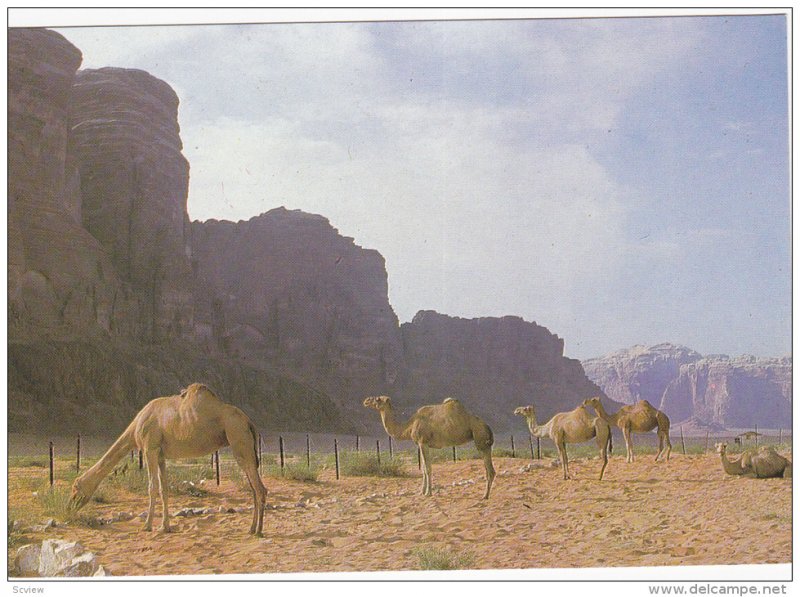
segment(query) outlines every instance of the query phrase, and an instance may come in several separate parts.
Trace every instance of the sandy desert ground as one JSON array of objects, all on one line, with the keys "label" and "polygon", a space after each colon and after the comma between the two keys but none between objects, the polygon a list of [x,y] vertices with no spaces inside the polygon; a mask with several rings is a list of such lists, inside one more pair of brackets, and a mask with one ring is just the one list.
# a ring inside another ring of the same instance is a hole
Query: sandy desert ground
[{"label": "sandy desert ground", "polygon": [[[690,565],[750,563],[782,563],[791,562],[791,481],[787,479],[754,480],[724,475],[717,454],[687,456],[673,453],[670,463],[655,463],[649,454],[628,465],[619,454],[611,458],[604,481],[596,480],[599,461],[582,459],[571,465],[573,480],[563,481],[560,470],[544,460],[540,469],[522,470],[529,460],[496,457],[497,478],[490,500],[481,500],[483,465],[477,460],[437,463],[433,469],[434,495],[427,499],[419,494],[421,482],[415,461],[406,466],[407,478],[352,477],[335,480],[333,470],[323,470],[317,483],[265,478],[270,493],[263,538],[248,536],[251,512],[220,513],[173,518],[174,533],[142,532],[139,518],[92,528],[77,523],[26,533],[8,550],[10,561],[19,545],[48,538],[77,540],[99,556],[101,564],[114,575],[162,575],[334,571],[420,570],[419,548],[433,548],[464,556],[472,569]],[[251,500],[234,478],[224,478],[220,486],[206,481],[210,494],[201,498],[184,495],[172,495],[170,508],[247,507]],[[144,512],[147,501],[143,495],[115,493],[110,503],[92,503],[85,508],[88,515],[109,518],[119,511]],[[12,514],[32,500],[30,486],[24,479],[34,468],[11,468],[9,482],[9,504]]]}]

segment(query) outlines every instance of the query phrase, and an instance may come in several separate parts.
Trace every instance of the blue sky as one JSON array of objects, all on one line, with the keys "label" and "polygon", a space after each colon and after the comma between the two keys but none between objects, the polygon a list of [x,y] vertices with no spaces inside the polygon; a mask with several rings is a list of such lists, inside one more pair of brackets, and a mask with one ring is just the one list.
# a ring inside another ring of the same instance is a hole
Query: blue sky
[{"label": "blue sky", "polygon": [[245,219],[281,205],[322,214],[345,235],[383,254],[388,265],[390,301],[402,322],[424,308],[465,317],[514,314],[539,323],[565,339],[566,355],[584,359],[638,343],[676,342],[706,353],[782,355],[791,351],[790,222],[787,97],[786,24],[783,15],[692,18],[596,19],[60,29],[84,53],[84,67],[116,66],[142,68],[171,84],[181,99],[179,120],[191,174],[188,207],[191,218]]}]

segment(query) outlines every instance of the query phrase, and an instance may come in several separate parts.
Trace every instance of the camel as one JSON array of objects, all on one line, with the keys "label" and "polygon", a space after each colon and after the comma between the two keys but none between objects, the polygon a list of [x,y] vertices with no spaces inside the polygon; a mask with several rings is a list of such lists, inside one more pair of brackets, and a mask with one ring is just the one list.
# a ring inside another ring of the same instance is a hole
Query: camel
[{"label": "camel", "polygon": [[616,426],[622,430],[625,441],[627,453],[626,462],[634,462],[634,455],[632,437],[632,432],[641,433],[648,432],[656,428],[659,440],[659,449],[655,459],[657,461],[666,451],[666,460],[669,461],[672,446],[669,437],[670,422],[667,415],[653,407],[647,400],[642,400],[634,404],[623,406],[617,413],[611,414],[607,413],[601,403],[599,396],[584,400],[583,406],[591,407],[595,410],[596,414],[612,426]]},{"label": "camel", "polygon": [[260,478],[258,468],[257,431],[250,420],[241,410],[222,401],[204,384],[194,383],[177,395],[156,398],[143,407],[127,428],[97,463],[74,481],[69,507],[76,510],[84,506],[102,481],[112,470],[118,461],[136,447],[143,452],[149,479],[149,510],[142,530],[151,531],[157,492],[161,495],[163,510],[161,532],[170,532],[167,496],[166,459],[201,457],[229,445],[237,462],[247,477],[253,494],[254,512],[250,533],[260,537],[262,530],[264,509],[267,491]]},{"label": "camel", "polygon": [[404,424],[396,421],[390,399],[386,396],[369,397],[364,400],[364,406],[378,410],[385,430],[393,439],[414,441],[420,449],[423,482],[422,493],[427,496],[432,495],[430,449],[442,448],[461,445],[472,440],[483,458],[486,474],[486,487],[483,499],[488,499],[493,481],[496,475],[492,461],[491,451],[494,440],[490,427],[479,418],[469,413],[457,399],[446,398],[442,404],[423,406]]},{"label": "camel", "polygon": [[556,445],[563,470],[565,480],[570,479],[568,468],[568,461],[566,449],[566,443],[581,443],[596,438],[600,456],[603,462],[598,480],[602,480],[608,461],[608,454],[612,446],[610,425],[600,417],[591,417],[583,406],[579,406],[572,411],[557,413],[545,425],[538,425],[534,407],[530,405],[515,409],[514,414],[526,418],[531,435],[538,437],[549,437]]},{"label": "camel", "polygon": [[759,478],[792,477],[792,463],[777,453],[772,446],[763,446],[757,451],[750,450],[744,453],[737,459],[729,460],[726,455],[727,443],[717,443],[715,447],[720,456],[723,468],[727,474],[752,478]]}]

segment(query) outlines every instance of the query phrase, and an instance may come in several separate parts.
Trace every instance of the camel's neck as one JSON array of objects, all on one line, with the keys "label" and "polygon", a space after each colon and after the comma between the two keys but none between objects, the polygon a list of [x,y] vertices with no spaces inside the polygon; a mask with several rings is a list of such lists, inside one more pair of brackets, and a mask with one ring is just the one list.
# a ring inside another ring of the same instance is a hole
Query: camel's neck
[{"label": "camel's neck", "polygon": [[408,426],[397,421],[393,410],[391,406],[390,406],[381,410],[380,413],[384,428],[391,437],[398,440],[410,439],[410,436]]},{"label": "camel's neck", "polygon": [[129,451],[135,447],[135,443],[133,435],[133,424],[131,424],[102,457],[80,477],[80,480],[83,491],[88,495],[92,494],[103,479],[112,471],[114,467]]},{"label": "camel's neck", "polygon": [[617,424],[619,412],[613,414],[609,414],[599,402],[595,407],[595,410],[598,416],[608,423],[613,426]]},{"label": "camel's neck", "polygon": [[722,465],[726,473],[733,475],[739,475],[743,474],[743,471],[741,463],[741,458],[736,460],[732,461],[728,459],[724,450],[721,450],[720,454]]},{"label": "camel's neck", "polygon": [[549,434],[549,424],[541,425],[537,425],[537,419],[535,414],[531,414],[526,416],[527,421],[529,429],[531,434],[537,437],[547,437]]}]

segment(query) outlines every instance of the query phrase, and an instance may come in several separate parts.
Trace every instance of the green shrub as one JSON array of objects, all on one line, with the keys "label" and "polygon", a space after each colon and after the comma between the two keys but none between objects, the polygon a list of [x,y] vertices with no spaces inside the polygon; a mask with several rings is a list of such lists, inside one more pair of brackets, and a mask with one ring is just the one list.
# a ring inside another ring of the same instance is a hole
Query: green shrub
[{"label": "green shrub", "polygon": [[263,468],[263,475],[271,477],[302,481],[317,481],[320,470],[319,466],[314,463],[310,466],[304,461],[302,462],[286,462],[283,471],[278,464],[274,464],[268,465]]},{"label": "green shrub", "polygon": [[429,547],[424,547],[420,548],[416,548],[411,552],[417,559],[419,569],[424,570],[455,570],[468,569],[472,567],[474,563],[474,557],[471,553],[467,552],[454,553],[447,548]]},{"label": "green shrub", "polygon": [[59,521],[66,522],[75,520],[76,516],[76,512],[69,507],[69,502],[71,494],[71,488],[60,485],[54,485],[53,487],[43,488],[37,492],[37,499],[45,515],[49,516]]},{"label": "green shrub", "polygon": [[398,457],[391,458],[382,456],[379,463],[376,454],[346,451],[339,454],[340,458],[340,471],[343,476],[363,476],[396,477],[405,476],[402,463]]},{"label": "green shrub", "polygon": [[49,462],[47,457],[17,456],[8,458],[8,464],[9,468],[26,468],[30,467],[43,468],[47,468]]}]

